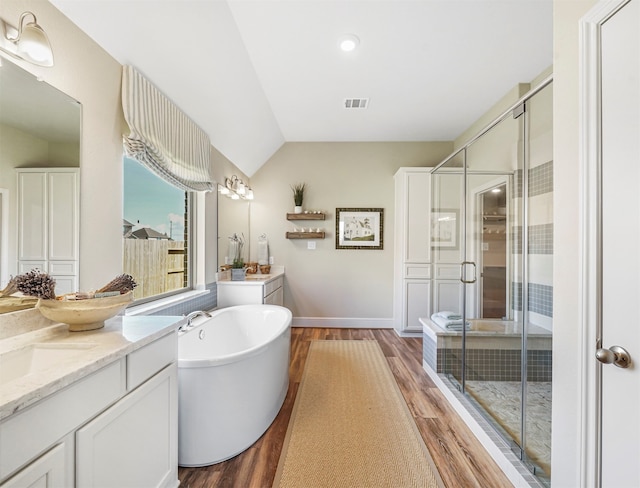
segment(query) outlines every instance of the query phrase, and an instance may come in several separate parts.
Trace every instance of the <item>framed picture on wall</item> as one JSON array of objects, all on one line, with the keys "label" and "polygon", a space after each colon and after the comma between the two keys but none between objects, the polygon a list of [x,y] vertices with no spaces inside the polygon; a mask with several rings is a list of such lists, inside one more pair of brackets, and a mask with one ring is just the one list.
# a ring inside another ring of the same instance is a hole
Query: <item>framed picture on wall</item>
[{"label": "framed picture on wall", "polygon": [[383,222],[384,209],[380,208],[336,208],[336,249],[372,249],[383,250]]},{"label": "framed picture on wall", "polygon": [[458,209],[433,209],[431,216],[431,244],[433,249],[458,249],[459,243],[459,229],[458,225],[459,217],[459,213]]}]

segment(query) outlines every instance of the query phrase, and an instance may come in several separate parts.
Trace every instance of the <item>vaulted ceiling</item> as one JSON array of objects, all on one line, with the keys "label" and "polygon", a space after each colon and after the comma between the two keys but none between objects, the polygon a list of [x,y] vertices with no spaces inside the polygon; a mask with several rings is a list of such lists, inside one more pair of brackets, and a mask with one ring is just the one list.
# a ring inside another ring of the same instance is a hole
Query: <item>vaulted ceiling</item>
[{"label": "vaulted ceiling", "polygon": [[[144,74],[210,135],[213,145],[250,177],[286,141],[433,141],[454,139],[517,83],[530,81],[552,63],[552,0],[83,0],[50,0],[60,10],[122,64],[131,64]],[[338,40],[345,34],[357,35],[361,43],[353,52],[339,51]],[[345,98],[368,98],[367,109],[344,109]]]}]

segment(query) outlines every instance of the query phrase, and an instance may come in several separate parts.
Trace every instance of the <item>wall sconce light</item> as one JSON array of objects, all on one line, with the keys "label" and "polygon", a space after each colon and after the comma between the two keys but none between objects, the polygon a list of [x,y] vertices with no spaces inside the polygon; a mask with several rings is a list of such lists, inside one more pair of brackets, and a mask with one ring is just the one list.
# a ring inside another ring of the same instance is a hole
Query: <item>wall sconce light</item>
[{"label": "wall sconce light", "polygon": [[225,184],[218,187],[219,192],[221,195],[225,195],[232,199],[236,200],[240,199],[253,200],[254,196],[253,191],[248,185],[244,184],[242,180],[238,179],[236,175],[234,175],[230,178],[225,178]]},{"label": "wall sconce light", "polygon": [[[0,18],[0,29],[2,30],[0,37],[0,50],[5,53],[16,58],[24,60],[36,65],[45,67],[49,67],[53,66],[53,52],[47,35],[43,29],[37,23],[36,15],[28,11],[21,14],[17,29],[5,21]],[[28,16],[32,17],[33,21],[24,22]]]}]

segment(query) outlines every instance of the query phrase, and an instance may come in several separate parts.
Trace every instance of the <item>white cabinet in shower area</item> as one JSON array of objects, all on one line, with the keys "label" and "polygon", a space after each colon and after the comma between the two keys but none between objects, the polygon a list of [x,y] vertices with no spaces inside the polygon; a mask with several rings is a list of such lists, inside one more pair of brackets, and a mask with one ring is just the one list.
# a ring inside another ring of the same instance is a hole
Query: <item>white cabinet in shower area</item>
[{"label": "white cabinet in shower area", "polygon": [[394,277],[394,327],[398,333],[416,332],[421,334],[422,326],[418,319],[431,316],[431,231],[430,227],[431,211],[431,168],[417,168],[400,168],[395,175],[395,224]]}]

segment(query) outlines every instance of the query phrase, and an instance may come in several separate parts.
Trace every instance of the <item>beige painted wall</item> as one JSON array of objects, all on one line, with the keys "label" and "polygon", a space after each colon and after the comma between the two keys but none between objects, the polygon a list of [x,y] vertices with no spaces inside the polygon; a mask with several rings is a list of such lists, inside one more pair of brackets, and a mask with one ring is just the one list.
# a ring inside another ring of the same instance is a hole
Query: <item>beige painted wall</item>
[{"label": "beige painted wall", "polygon": [[502,114],[511,106],[515,103],[531,89],[537,86],[545,79],[552,74],[553,68],[550,66],[528,83],[520,83],[513,88],[506,94],[470,126],[454,140],[454,145],[455,149],[460,148],[483,129],[491,122]]},{"label": "beige painted wall", "polygon": [[581,431],[580,405],[581,384],[577,374],[581,360],[581,325],[578,318],[580,283],[579,249],[581,245],[580,236],[579,187],[580,183],[579,146],[579,38],[578,21],[597,2],[593,0],[575,1],[554,0],[554,121],[553,140],[555,201],[553,218],[555,223],[554,244],[556,259],[553,275],[554,293],[554,334],[553,347],[552,486],[562,487],[579,486]]},{"label": "beige painted wall", "polygon": [[[285,143],[285,145],[250,179],[256,200],[251,204],[251,246],[254,259],[257,237],[266,232],[275,264],[286,266],[285,305],[292,310],[294,317],[327,319],[346,318],[341,324],[348,327],[351,318],[388,319],[390,327],[393,314],[393,289],[394,173],[401,166],[434,166],[452,151],[451,142],[309,143]],[[335,211],[336,207],[347,208],[384,208],[384,250],[336,250],[335,245]],[[286,221],[286,212],[293,212],[294,204],[290,185],[303,181],[307,186],[303,206],[307,210],[321,210],[328,213],[325,221]],[[322,227],[327,234],[324,240],[286,240],[285,233],[295,227]],[[316,250],[306,249],[309,242],[316,243]]]}]

